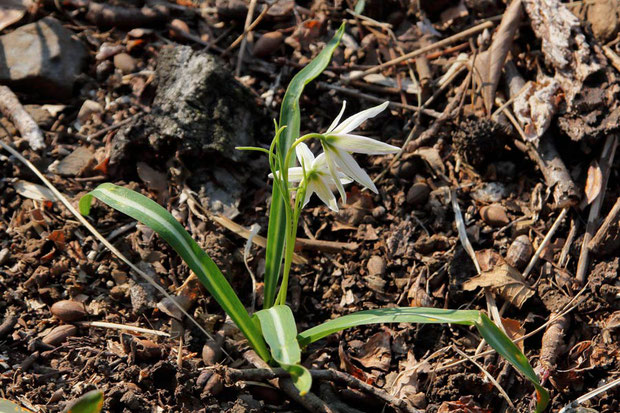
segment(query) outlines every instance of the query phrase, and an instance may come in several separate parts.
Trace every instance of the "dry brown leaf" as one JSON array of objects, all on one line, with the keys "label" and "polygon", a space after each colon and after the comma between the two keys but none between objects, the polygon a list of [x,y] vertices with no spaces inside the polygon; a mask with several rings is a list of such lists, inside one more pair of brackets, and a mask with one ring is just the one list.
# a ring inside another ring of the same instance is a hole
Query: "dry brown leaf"
[{"label": "dry brown leaf", "polygon": [[479,287],[490,288],[498,293],[505,299],[519,308],[535,293],[522,276],[520,272],[507,264],[502,264],[489,271],[484,271],[467,281],[463,285],[464,289],[468,291],[472,291]]},{"label": "dry brown leaf", "polygon": [[12,184],[17,193],[24,197],[35,200],[40,201],[48,201],[55,202],[56,198],[54,194],[46,187],[23,180],[19,180]]},{"label": "dry brown leaf", "polygon": [[374,378],[366,374],[363,370],[358,367],[354,365],[350,358],[346,353],[344,349],[343,343],[341,342],[338,350],[341,363],[340,364],[340,368],[358,379],[366,383],[371,384],[374,382]]},{"label": "dry brown leaf", "polygon": [[[522,324],[519,320],[508,318],[502,318],[502,324],[506,333],[512,341],[519,339],[525,335],[526,331]],[[523,340],[516,343],[522,352],[524,351],[524,345]]]},{"label": "dry brown leaf", "polygon": [[491,249],[483,249],[475,252],[476,257],[482,271],[488,271],[500,264],[504,264],[505,262],[504,258],[498,253]]},{"label": "dry brown leaf", "polygon": [[31,0],[3,0],[0,5],[0,31],[13,24],[21,20],[24,16],[28,8],[31,4]]},{"label": "dry brown leaf", "polygon": [[602,184],[603,178],[600,166],[595,159],[590,165],[588,169],[587,178],[585,186],[585,192],[587,199],[589,205],[596,199],[600,192],[602,188]]},{"label": "dry brown leaf", "polygon": [[431,168],[435,173],[441,175],[446,173],[445,165],[437,149],[430,147],[423,147],[416,150],[415,154],[421,157],[425,161],[426,161]]},{"label": "dry brown leaf", "polygon": [[399,373],[389,389],[388,389],[390,393],[399,399],[410,401],[414,395],[421,391],[420,388],[420,379],[419,375],[422,373],[428,373],[432,370],[430,364],[426,361],[417,362],[412,351],[410,350],[407,355],[407,360],[400,364],[401,371]]},{"label": "dry brown leaf", "polygon": [[372,335],[361,347],[358,356],[352,358],[356,360],[362,365],[367,368],[375,368],[384,371],[388,371],[390,366],[391,358],[391,349],[390,345],[391,339],[391,334],[385,330]]},{"label": "dry brown leaf", "polygon": [[496,91],[501,75],[505,60],[512,45],[514,36],[521,22],[523,15],[523,11],[521,0],[515,0],[507,7],[497,31],[494,36],[493,41],[489,49],[481,53],[476,57],[475,64],[476,72],[482,85],[482,93],[484,104],[489,114],[493,106]]},{"label": "dry brown leaf", "polygon": [[557,104],[561,92],[559,82],[555,79],[544,75],[540,75],[537,82],[527,82],[523,91],[518,90],[513,92],[511,87],[511,95],[521,92],[515,99],[513,106],[515,114],[523,126],[525,136],[529,141],[533,141],[541,137],[550,125],[557,111]]}]

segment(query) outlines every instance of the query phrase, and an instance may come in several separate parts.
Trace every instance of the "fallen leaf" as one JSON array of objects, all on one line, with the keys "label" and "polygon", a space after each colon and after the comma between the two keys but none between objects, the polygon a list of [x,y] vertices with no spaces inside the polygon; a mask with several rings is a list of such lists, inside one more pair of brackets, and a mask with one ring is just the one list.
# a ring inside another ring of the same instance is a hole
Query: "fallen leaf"
[{"label": "fallen leaf", "polygon": [[362,365],[367,368],[375,368],[384,371],[388,371],[391,360],[391,350],[390,346],[391,336],[389,332],[384,330],[373,335],[360,348],[358,357],[351,357],[356,360]]},{"label": "fallen leaf", "polygon": [[366,374],[363,370],[358,367],[354,365],[350,358],[344,350],[343,343],[341,342],[338,350],[341,363],[340,364],[340,368],[358,379],[366,383],[371,384],[375,381]]},{"label": "fallen leaf", "polygon": [[46,187],[26,181],[22,180],[18,180],[12,185],[18,194],[24,197],[35,200],[40,201],[46,201],[55,202],[56,198],[52,191]]},{"label": "fallen leaf", "polygon": [[587,199],[589,205],[596,199],[600,192],[602,188],[602,183],[603,179],[601,169],[597,161],[595,159],[590,165],[588,169],[587,178],[585,186],[585,192]]},{"label": "fallen leaf", "polygon": [[[519,320],[508,318],[502,318],[502,324],[506,333],[512,341],[514,341],[523,337],[526,331],[522,324]],[[523,340],[516,343],[522,353],[524,350],[524,345]]]},{"label": "fallen leaf", "polygon": [[423,147],[416,150],[415,154],[420,156],[424,161],[426,161],[431,168],[436,174],[441,175],[445,174],[446,169],[443,161],[437,149],[429,147]]},{"label": "fallen leaf", "polygon": [[507,55],[512,45],[514,36],[521,22],[524,13],[522,7],[521,0],[513,0],[504,13],[498,29],[494,36],[493,41],[489,49],[479,54],[475,60],[476,73],[481,77],[482,91],[483,101],[488,113],[490,113],[494,103],[496,90],[499,82]]},{"label": "fallen leaf", "polygon": [[446,401],[442,403],[436,413],[490,413],[493,412],[489,409],[483,409],[477,404],[473,400],[473,396],[463,396],[457,401]]},{"label": "fallen leaf", "polygon": [[490,288],[498,293],[512,304],[520,308],[530,297],[534,295],[534,290],[530,287],[522,276],[520,272],[507,264],[502,264],[490,270],[482,272],[478,275],[470,279],[463,283],[464,290],[472,291],[479,287]]},{"label": "fallen leaf", "polygon": [[412,351],[410,350],[407,355],[406,361],[402,362],[400,366],[401,370],[394,381],[389,392],[397,398],[405,400],[409,402],[414,395],[420,392],[420,373],[428,373],[431,371],[431,367],[429,363],[425,361],[419,362],[416,359]]}]

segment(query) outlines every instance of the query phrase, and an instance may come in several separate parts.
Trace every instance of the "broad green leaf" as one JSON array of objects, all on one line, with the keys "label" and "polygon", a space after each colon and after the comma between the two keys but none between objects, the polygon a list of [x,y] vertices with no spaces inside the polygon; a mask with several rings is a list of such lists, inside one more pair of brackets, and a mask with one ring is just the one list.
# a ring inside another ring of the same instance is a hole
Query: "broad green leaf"
[{"label": "broad green leaf", "polygon": [[536,412],[543,412],[549,400],[549,393],[541,386],[537,377],[525,356],[515,344],[482,312],[473,310],[455,310],[419,307],[405,307],[403,308],[390,308],[362,311],[331,320],[300,333],[297,338],[302,347],[336,332],[352,327],[369,324],[411,322],[418,323],[445,323],[467,325],[472,325],[476,327],[483,338],[502,356],[507,360],[529,380],[533,383],[537,391],[537,405]]},{"label": "broad green leaf", "polygon": [[294,383],[303,397],[311,388],[312,380],[310,373],[306,368],[300,365],[301,359],[301,350],[297,338],[297,332],[295,320],[292,311],[288,306],[282,305],[277,305],[270,308],[256,312],[254,316],[259,320],[263,335],[271,350],[272,357],[281,367],[289,372]]},{"label": "broad green leaf", "polygon": [[25,408],[13,402],[6,399],[0,399],[0,413],[32,413],[32,411]]},{"label": "broad green leaf", "polygon": [[95,190],[82,197],[79,203],[80,213],[88,216],[93,196],[113,208],[139,221],[155,231],[169,244],[174,248],[214,298],[240,329],[260,356],[266,360],[270,360],[269,352],[259,330],[252,321],[248,313],[236,294],[220,270],[207,253],[203,251],[176,219],[165,209],[150,199],[132,190],[108,183],[100,184]]},{"label": "broad green leaf", "polygon": [[63,411],[66,413],[97,413],[101,412],[103,405],[103,392],[99,390],[94,390],[85,394],[79,398]]},{"label": "broad green leaf", "polygon": [[[344,32],[345,24],[343,23],[335,35],[317,57],[293,77],[284,96],[280,111],[279,127],[286,126],[280,139],[281,145],[277,148],[283,164],[286,153],[294,141],[300,135],[300,114],[299,101],[305,86],[323,72],[329,63],[333,54],[341,39]],[[277,185],[273,185],[272,200],[270,210],[265,263],[264,308],[269,308],[274,304],[282,260],[286,233],[285,205],[283,197]]]}]

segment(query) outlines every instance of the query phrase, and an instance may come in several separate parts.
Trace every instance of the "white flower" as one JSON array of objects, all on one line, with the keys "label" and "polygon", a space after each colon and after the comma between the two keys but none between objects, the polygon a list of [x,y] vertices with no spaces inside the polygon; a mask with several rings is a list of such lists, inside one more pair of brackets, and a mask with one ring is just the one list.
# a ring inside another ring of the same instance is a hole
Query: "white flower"
[{"label": "white flower", "polygon": [[[295,149],[298,160],[302,166],[288,168],[288,181],[291,183],[297,183],[301,186],[305,186],[305,194],[302,206],[303,208],[308,203],[313,193],[316,193],[319,198],[332,210],[338,212],[337,200],[333,193],[333,188],[345,184],[352,182],[348,177],[337,169],[336,172],[338,179],[338,185],[334,180],[333,175],[327,165],[325,154],[323,153],[316,157],[312,153],[306,144],[302,143],[298,144]],[[273,174],[268,175],[273,179]]]},{"label": "white flower", "polygon": [[[344,174],[376,193],[378,192],[376,186],[366,172],[359,166],[350,153],[360,153],[372,155],[388,154],[398,152],[400,148],[367,137],[356,135],[350,133],[368,119],[373,118],[387,108],[389,102],[367,109],[356,114],[339,123],[347,105],[344,100],[341,111],[324,134],[322,142],[326,157],[327,164],[332,176],[336,176],[340,168]],[[346,194],[338,179],[334,181],[344,203],[346,201]]]}]

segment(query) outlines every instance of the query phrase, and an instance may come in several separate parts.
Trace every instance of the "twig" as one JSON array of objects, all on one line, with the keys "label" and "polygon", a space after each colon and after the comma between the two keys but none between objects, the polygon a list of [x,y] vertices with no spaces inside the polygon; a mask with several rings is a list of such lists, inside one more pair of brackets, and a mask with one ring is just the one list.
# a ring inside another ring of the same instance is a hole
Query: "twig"
[{"label": "twig", "polygon": [[483,373],[489,380],[495,386],[502,396],[514,411],[515,407],[508,395],[500,384],[496,380],[484,367],[471,357],[457,347],[453,346],[451,347],[459,354],[467,359],[482,371]]},{"label": "twig", "polygon": [[296,238],[296,247],[300,247],[301,249],[305,249],[325,251],[338,252],[344,250],[354,251],[358,249],[359,244],[354,242],[343,242],[320,240],[304,238]]},{"label": "twig", "polygon": [[577,281],[583,285],[586,279],[586,276],[589,265],[589,244],[594,234],[596,224],[602,205],[605,196],[607,184],[614,158],[618,140],[616,135],[608,135],[601,155],[599,164],[602,170],[602,177],[601,189],[598,195],[591,205],[585,232],[583,240],[576,272],[575,276]]},{"label": "twig", "polygon": [[238,77],[240,76],[243,59],[247,42],[247,38],[250,36],[249,29],[253,17],[257,2],[257,0],[251,0],[249,5],[244,27],[243,39],[242,39],[238,55],[237,63],[235,71],[235,76]]},{"label": "twig", "polygon": [[[386,101],[386,99],[379,98],[375,96],[363,93],[356,90],[347,88],[340,86],[329,84],[325,82],[318,82],[318,86],[321,88],[333,90],[361,99],[376,103],[382,103]],[[389,106],[393,108],[403,109],[412,111],[416,112],[420,111],[426,115],[436,118],[440,118],[441,114],[433,110],[427,109],[423,109],[416,106],[401,104],[403,103],[391,102],[390,101]]]},{"label": "twig", "polygon": [[565,217],[568,211],[568,208],[564,208],[556,219],[552,226],[535,252],[527,266],[524,270],[522,274],[524,278],[528,278],[529,274],[536,264],[541,255],[542,251],[546,248],[555,234],[561,223]]},{"label": "twig", "polygon": [[10,333],[17,322],[18,321],[18,317],[14,315],[7,315],[4,319],[2,323],[0,325],[0,340]]},{"label": "twig", "polygon": [[618,197],[614,205],[601,225],[595,235],[589,243],[588,248],[592,251],[596,252],[599,246],[602,242],[613,223],[617,223],[617,219],[620,212],[620,197]]},{"label": "twig", "polygon": [[151,334],[164,337],[170,337],[170,334],[165,332],[134,326],[114,323],[93,321],[84,321],[75,323],[80,326],[87,327],[95,327],[128,331],[133,331],[146,334]]},{"label": "twig", "polygon": [[0,86],[0,112],[12,122],[22,137],[27,140],[30,146],[34,150],[40,150],[46,147],[43,134],[37,124],[20,103],[16,95],[6,86]]},{"label": "twig", "polygon": [[268,5],[264,8],[256,19],[246,28],[242,34],[237,37],[231,44],[231,45],[224,50],[223,55],[227,54],[243,41],[243,40],[247,35],[250,32],[259,24],[266,15],[270,9],[272,5],[276,3],[277,1]]},{"label": "twig", "polygon": [[579,405],[590,399],[599,395],[616,386],[620,385],[620,378],[617,379],[594,390],[586,394],[581,396],[577,399],[561,409],[559,413],[567,413],[571,412],[576,411],[575,408]]},{"label": "twig", "polygon": [[[331,407],[312,392],[308,392],[305,396],[301,396],[299,391],[295,386],[290,376],[285,376],[279,377],[276,375],[272,375],[271,378],[266,377],[264,380],[268,380],[271,384],[280,389],[291,399],[303,407],[308,411],[312,413],[336,413]],[[267,363],[258,356],[252,349],[244,353],[243,356],[246,360],[258,368],[253,370],[264,370],[267,372],[271,372],[272,370]],[[245,370],[237,370],[241,371]]]},{"label": "twig", "polygon": [[[370,385],[360,380],[349,374],[333,369],[309,369],[312,379],[324,381],[330,381],[356,389],[363,391],[405,412],[415,413],[419,411],[414,409],[406,403],[405,399],[400,399],[383,390]],[[290,377],[289,373],[283,369],[278,368],[234,369],[227,368],[225,371],[225,377],[228,382],[243,381],[265,381],[277,378]]]},{"label": "twig", "polygon": [[566,267],[568,260],[570,249],[576,236],[580,221],[572,218],[571,222],[571,226],[567,237],[561,252],[558,263],[559,267]]},{"label": "twig", "polygon": [[124,120],[104,128],[103,129],[92,134],[86,137],[86,141],[89,142],[102,136],[111,131],[119,128],[129,123],[143,114],[139,112]]},{"label": "twig", "polygon": [[[52,192],[61,202],[77,219],[84,226],[115,255],[123,262],[155,288],[159,292],[171,301],[199,330],[212,340],[214,339],[204,328],[201,324],[196,321],[165,289],[152,279],[153,278],[141,270],[126,257],[112,244],[92,225],[80,214],[61,192],[57,190],[41,172],[29,161],[13,148],[1,141],[0,146],[14,156],[31,170]],[[230,358],[230,355],[222,348],[223,353]]]},{"label": "twig", "polygon": [[360,78],[369,74],[377,72],[383,69],[394,65],[409,59],[411,59],[430,51],[447,45],[493,27],[495,23],[491,21],[487,21],[465,30],[452,36],[416,50],[369,69],[361,73],[355,74],[350,76],[348,80],[352,80]]}]

